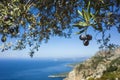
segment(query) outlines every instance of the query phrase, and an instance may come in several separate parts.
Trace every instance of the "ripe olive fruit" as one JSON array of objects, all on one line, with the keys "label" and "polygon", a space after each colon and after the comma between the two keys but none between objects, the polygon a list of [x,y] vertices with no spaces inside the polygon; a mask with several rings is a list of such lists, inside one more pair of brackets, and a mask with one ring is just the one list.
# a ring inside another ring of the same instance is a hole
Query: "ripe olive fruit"
[{"label": "ripe olive fruit", "polygon": [[1,39],[2,42],[5,42],[7,39],[5,35],[3,35]]},{"label": "ripe olive fruit", "polygon": [[79,38],[81,40],[86,40],[86,35],[80,35]]},{"label": "ripe olive fruit", "polygon": [[89,44],[89,40],[84,40],[84,43],[83,41],[84,46],[88,46]]},{"label": "ripe olive fruit", "polygon": [[88,34],[86,35],[87,39],[88,40],[92,40],[92,36]]},{"label": "ripe olive fruit", "polygon": [[10,31],[9,32],[12,34],[14,31],[14,29],[12,28],[8,30]]}]

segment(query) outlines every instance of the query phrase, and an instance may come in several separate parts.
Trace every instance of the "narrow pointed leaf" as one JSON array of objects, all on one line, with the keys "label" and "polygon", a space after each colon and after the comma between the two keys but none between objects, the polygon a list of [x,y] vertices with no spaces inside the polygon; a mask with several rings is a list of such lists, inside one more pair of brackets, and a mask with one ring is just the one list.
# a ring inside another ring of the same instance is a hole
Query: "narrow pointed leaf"
[{"label": "narrow pointed leaf", "polygon": [[87,15],[89,21],[90,19],[90,0],[87,7]]},{"label": "narrow pointed leaf", "polygon": [[89,19],[88,14],[85,10],[84,10],[83,9],[84,17],[84,18],[86,22],[89,21],[88,17]]},{"label": "narrow pointed leaf", "polygon": [[82,9],[83,18],[85,19],[84,9]]},{"label": "narrow pointed leaf", "polygon": [[84,32],[85,30],[84,28],[82,31],[81,29],[78,33],[77,31],[76,34],[80,34]]},{"label": "narrow pointed leaf", "polygon": [[90,0],[87,7],[87,10],[90,15]]},{"label": "narrow pointed leaf", "polygon": [[90,26],[85,22],[80,22],[73,25],[74,26],[81,27],[85,27]]},{"label": "narrow pointed leaf", "polygon": [[83,16],[82,12],[78,10],[78,12],[80,15],[80,16],[84,17]]}]

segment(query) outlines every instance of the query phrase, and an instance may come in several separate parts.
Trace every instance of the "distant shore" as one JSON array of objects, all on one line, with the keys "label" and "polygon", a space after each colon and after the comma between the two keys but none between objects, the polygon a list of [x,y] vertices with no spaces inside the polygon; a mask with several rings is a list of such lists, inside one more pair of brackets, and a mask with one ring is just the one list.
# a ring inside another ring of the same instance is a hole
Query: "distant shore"
[{"label": "distant shore", "polygon": [[47,77],[51,78],[65,78],[68,74],[68,72],[59,74],[50,75]]}]

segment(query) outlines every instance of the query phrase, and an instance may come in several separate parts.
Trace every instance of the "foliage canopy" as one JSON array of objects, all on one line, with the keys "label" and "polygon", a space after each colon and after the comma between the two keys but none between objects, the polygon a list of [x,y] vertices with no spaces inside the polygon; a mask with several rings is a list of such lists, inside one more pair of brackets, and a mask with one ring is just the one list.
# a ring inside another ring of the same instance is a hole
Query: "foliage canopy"
[{"label": "foliage canopy", "polygon": [[[87,31],[90,26],[100,33],[102,33],[101,37],[102,38],[97,40],[98,42],[102,44],[101,48],[107,47],[111,48],[115,45],[111,44],[107,44],[110,39],[110,33],[108,37],[107,35],[106,37],[105,32],[110,30],[114,27],[117,28],[117,29],[120,34],[120,0],[0,0],[0,28],[1,42],[3,43],[1,46],[1,50],[3,51],[8,49],[12,47],[14,49],[21,49],[19,50],[26,48],[26,46],[30,46],[31,48],[31,53],[30,51],[31,57],[33,54],[35,49],[38,50],[42,41],[43,41],[47,42],[50,38],[52,36],[57,36],[70,37],[71,32],[72,34],[72,28],[73,30],[76,26],[79,30],[78,34],[83,35],[81,34],[88,35]],[[7,39],[17,39],[16,43],[11,43],[11,41]],[[89,43],[88,39],[87,42]]]}]

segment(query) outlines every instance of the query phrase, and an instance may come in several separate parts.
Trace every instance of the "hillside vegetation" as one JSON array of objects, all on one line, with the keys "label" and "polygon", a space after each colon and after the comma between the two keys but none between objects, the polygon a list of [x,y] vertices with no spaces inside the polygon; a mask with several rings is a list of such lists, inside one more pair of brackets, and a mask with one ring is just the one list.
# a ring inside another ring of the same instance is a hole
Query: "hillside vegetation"
[{"label": "hillside vegetation", "polygon": [[68,74],[67,78],[63,79],[66,80],[120,80],[120,48],[118,48],[110,51],[106,50],[97,52],[96,55],[82,63],[76,65],[74,69]]}]

